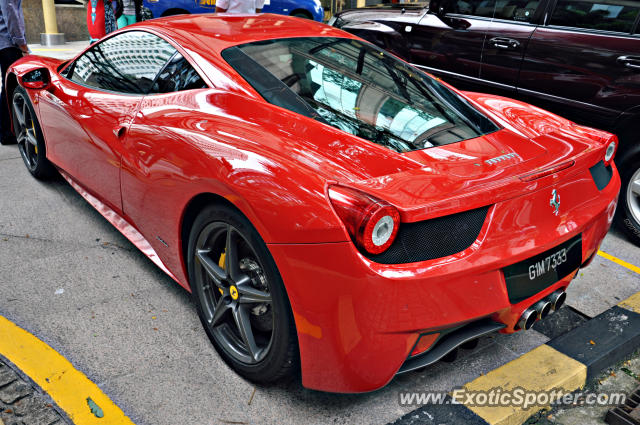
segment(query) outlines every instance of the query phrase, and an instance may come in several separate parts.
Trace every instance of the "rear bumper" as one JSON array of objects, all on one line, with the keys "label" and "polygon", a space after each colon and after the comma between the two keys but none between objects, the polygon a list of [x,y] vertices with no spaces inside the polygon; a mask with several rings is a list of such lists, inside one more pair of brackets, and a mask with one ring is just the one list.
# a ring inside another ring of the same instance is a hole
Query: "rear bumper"
[{"label": "rear bumper", "polygon": [[372,262],[362,256],[350,242],[318,244],[273,244],[269,247],[284,280],[294,314],[299,338],[303,383],[308,388],[336,392],[361,392],[375,390],[387,384],[405,362],[420,333],[455,327],[485,318],[504,325],[501,332],[514,333],[517,320],[526,308],[559,288],[566,288],[575,274],[571,274],[536,294],[516,304],[510,304],[502,268],[548,250],[578,234],[582,234],[582,263],[590,258],[597,250],[609,228],[615,211],[620,184],[618,173],[614,168],[613,178],[605,188],[598,190],[588,171],[570,181],[552,186],[561,196],[561,206],[558,216],[554,215],[550,206],[551,188],[534,189],[528,195],[495,204],[490,210],[477,241],[467,249],[455,255],[428,261],[398,265],[385,265]]}]

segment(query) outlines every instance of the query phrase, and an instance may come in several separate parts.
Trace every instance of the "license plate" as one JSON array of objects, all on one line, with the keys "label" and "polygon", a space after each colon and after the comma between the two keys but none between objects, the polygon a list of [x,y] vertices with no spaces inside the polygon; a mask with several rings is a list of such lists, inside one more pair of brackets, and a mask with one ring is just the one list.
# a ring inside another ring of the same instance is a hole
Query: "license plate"
[{"label": "license plate", "polygon": [[579,268],[582,261],[582,248],[581,233],[567,241],[553,248],[535,256],[509,266],[503,269],[509,297],[511,303],[517,303],[537,293],[567,276]]}]

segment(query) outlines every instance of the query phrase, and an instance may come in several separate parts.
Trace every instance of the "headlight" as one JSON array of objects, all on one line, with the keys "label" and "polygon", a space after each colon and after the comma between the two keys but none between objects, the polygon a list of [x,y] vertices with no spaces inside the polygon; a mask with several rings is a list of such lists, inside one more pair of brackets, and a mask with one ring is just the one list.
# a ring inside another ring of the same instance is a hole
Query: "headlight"
[{"label": "headlight", "polygon": [[327,23],[330,26],[334,26],[335,21],[336,23],[337,18],[336,16],[332,16]]}]

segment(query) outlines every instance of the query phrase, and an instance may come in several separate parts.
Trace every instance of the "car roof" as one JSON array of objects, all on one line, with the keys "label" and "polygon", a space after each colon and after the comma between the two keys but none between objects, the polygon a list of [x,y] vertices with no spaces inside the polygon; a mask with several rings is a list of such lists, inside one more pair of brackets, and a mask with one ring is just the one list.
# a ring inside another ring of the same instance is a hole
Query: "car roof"
[{"label": "car roof", "polygon": [[353,39],[358,37],[345,31],[310,20],[273,14],[256,14],[242,15],[220,14],[200,14],[198,15],[179,15],[145,21],[128,26],[117,31],[147,30],[171,40],[181,47],[207,77],[215,87],[259,97],[258,93],[221,57],[221,52],[227,48],[237,45],[265,40],[298,37],[339,37]]},{"label": "car roof", "polygon": [[204,50],[219,55],[221,51],[231,46],[264,40],[295,37],[332,37],[355,38],[353,35],[333,27],[310,20],[274,14],[254,14],[242,15],[220,14],[200,14],[198,15],[179,15],[147,21],[134,25],[140,29],[145,27],[162,33],[180,43],[183,47],[193,50]]}]

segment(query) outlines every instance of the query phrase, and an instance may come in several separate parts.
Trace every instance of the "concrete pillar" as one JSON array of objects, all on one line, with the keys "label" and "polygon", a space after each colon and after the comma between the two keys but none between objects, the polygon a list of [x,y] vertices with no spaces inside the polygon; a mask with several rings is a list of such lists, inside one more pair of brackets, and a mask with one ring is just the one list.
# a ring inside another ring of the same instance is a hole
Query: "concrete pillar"
[{"label": "concrete pillar", "polygon": [[45,46],[60,45],[65,43],[63,33],[58,33],[57,21],[54,0],[42,0],[43,13],[45,28],[45,33],[41,33],[41,44]]}]

